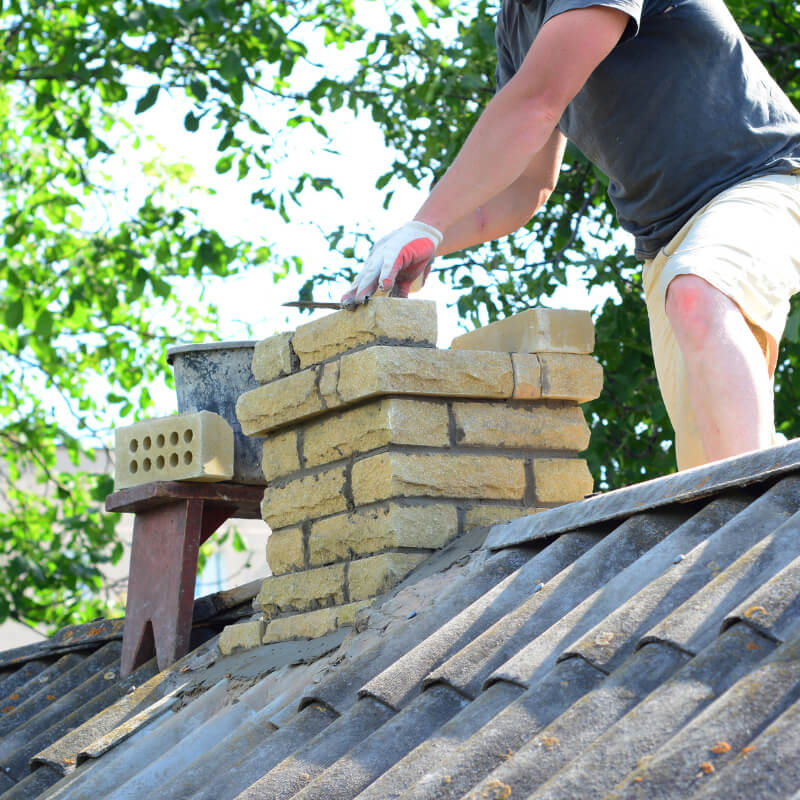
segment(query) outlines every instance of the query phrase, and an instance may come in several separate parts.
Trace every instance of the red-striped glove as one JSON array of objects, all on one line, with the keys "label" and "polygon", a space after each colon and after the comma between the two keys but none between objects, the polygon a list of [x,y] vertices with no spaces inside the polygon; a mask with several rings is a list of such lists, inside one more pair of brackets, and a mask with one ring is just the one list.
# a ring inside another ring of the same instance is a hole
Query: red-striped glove
[{"label": "red-striped glove", "polygon": [[373,248],[362,270],[341,300],[343,307],[350,308],[366,302],[378,289],[395,297],[407,297],[410,291],[419,289],[427,277],[437,248],[444,235],[434,227],[420,221],[411,221],[399,229],[379,240]]}]

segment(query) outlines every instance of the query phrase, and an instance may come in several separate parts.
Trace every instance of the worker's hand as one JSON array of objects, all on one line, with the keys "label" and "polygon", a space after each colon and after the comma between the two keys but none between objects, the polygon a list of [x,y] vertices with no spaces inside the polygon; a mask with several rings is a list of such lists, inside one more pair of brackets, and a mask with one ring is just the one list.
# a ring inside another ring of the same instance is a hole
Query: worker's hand
[{"label": "worker's hand", "polygon": [[434,227],[420,221],[411,221],[399,229],[379,240],[373,248],[362,270],[340,302],[346,309],[365,302],[379,289],[395,297],[407,297],[413,284],[422,285],[427,277],[437,248],[444,235]]}]

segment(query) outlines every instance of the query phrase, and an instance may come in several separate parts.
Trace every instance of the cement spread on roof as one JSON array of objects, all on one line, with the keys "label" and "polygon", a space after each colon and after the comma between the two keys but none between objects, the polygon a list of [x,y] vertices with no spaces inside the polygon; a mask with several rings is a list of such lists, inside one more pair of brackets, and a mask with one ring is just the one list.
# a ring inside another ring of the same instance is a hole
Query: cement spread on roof
[{"label": "cement spread on roof", "polygon": [[[796,746],[800,732],[800,450],[796,444],[719,464],[702,492],[677,491],[674,477],[651,482],[636,503],[617,492],[535,516],[536,529],[528,539],[491,552],[475,537],[437,555],[364,614],[345,639],[267,646],[221,658],[212,639],[162,674],[145,666],[126,682],[117,680],[118,640],[57,656],[42,655],[7,669],[0,690],[2,710],[0,733],[0,797],[93,798],[264,798],[568,798],[795,798],[800,777]],[[565,531],[564,519],[580,520]],[[489,537],[497,547],[498,528]]]}]

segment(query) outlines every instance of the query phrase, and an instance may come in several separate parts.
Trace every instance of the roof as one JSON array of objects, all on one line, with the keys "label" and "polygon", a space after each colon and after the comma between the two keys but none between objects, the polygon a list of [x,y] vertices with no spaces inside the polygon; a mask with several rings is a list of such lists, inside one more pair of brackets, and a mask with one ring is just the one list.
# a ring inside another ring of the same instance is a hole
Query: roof
[{"label": "roof", "polygon": [[800,441],[613,492],[493,529],[482,548],[477,534],[436,555],[356,621],[356,631],[313,642],[270,645],[222,658],[212,638],[162,674],[147,664],[124,682],[115,677],[119,645],[113,641],[80,656],[68,652],[57,661],[18,659],[0,687],[0,695],[37,698],[24,725],[13,712],[0,717],[0,761],[9,798],[138,798],[157,791],[159,798],[356,798],[688,798],[799,798],[800,672]]}]

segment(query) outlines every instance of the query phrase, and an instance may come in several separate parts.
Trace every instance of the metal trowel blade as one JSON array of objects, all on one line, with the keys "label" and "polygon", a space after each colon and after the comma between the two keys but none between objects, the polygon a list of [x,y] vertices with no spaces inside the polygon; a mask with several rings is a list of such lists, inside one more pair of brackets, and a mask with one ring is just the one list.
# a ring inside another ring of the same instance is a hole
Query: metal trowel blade
[{"label": "metal trowel blade", "polygon": [[340,303],[332,302],[300,301],[290,301],[282,304],[283,306],[290,307],[294,307],[304,309],[329,309],[340,310],[342,307]]}]

